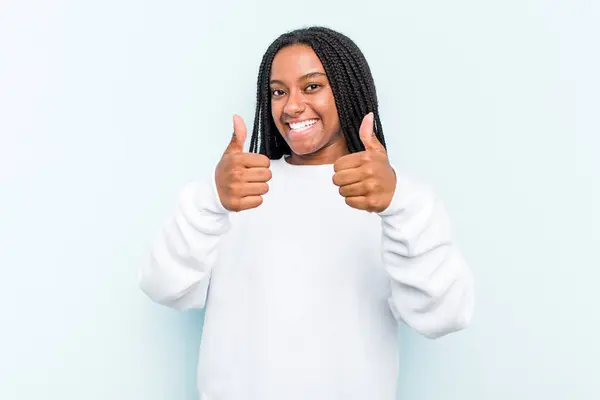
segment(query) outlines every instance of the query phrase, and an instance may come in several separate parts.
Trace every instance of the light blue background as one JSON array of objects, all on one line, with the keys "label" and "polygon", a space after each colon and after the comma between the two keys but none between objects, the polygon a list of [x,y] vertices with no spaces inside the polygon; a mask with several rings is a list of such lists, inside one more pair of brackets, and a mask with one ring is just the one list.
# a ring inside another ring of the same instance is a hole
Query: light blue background
[{"label": "light blue background", "polygon": [[462,246],[477,279],[478,300],[474,322],[467,331],[435,342],[403,329],[400,398],[414,400],[599,399],[600,275],[600,122],[600,52],[600,3],[596,1],[354,1],[251,2],[243,1],[1,1],[0,12],[0,400],[78,399],[193,400],[196,362],[202,322],[200,312],[178,313],[150,303],[137,288],[136,271],[147,259],[149,241],[172,208],[177,189],[213,166],[230,137],[232,113],[240,113],[251,126],[258,64],[267,45],[281,32],[307,24],[325,24],[348,34],[361,46],[370,62],[379,91],[384,128],[393,161],[434,183],[445,199]]}]

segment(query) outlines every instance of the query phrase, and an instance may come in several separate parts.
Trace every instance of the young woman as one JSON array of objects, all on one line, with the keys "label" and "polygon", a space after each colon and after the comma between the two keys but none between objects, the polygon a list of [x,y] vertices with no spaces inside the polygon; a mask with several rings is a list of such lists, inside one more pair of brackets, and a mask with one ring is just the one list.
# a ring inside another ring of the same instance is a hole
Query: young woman
[{"label": "young woman", "polygon": [[390,400],[395,398],[398,364],[397,324],[401,322],[432,339],[467,327],[474,310],[473,278],[454,240],[445,207],[430,187],[394,169],[388,160],[373,79],[363,54],[348,37],[327,28],[314,27],[286,33],[273,42],[264,55],[258,75],[257,105],[249,152],[245,152],[246,127],[240,116],[234,116],[234,134],[217,167],[206,177],[184,187],[174,213],[155,240],[150,263],[140,271],[141,289],[156,302],[177,309],[206,308],[199,367],[199,387],[205,400],[350,400],[357,399]]}]

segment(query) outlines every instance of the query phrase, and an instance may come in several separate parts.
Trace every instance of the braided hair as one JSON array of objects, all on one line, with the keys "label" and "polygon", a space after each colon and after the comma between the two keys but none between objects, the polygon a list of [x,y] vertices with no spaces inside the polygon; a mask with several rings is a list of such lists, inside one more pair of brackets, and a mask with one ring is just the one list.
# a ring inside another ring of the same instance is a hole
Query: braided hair
[{"label": "braided hair", "polygon": [[350,153],[365,151],[359,135],[359,129],[363,118],[370,112],[374,112],[374,133],[383,146],[386,146],[378,110],[378,105],[374,81],[368,64],[363,54],[356,44],[345,35],[325,27],[310,27],[295,30],[281,35],[269,46],[261,61],[257,82],[257,92],[255,118],[250,144],[250,152],[263,154],[272,159],[278,159],[285,155],[291,154],[291,149],[280,134],[273,120],[271,113],[270,72],[273,59],[279,50],[290,45],[301,44],[310,46],[321,61],[331,86],[343,133]]}]

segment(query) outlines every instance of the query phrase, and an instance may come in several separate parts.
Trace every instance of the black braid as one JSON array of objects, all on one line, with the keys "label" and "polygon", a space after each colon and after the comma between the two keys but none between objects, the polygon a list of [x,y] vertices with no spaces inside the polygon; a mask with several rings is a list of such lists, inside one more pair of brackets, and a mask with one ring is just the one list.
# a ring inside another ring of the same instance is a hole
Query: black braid
[{"label": "black braid", "polygon": [[283,34],[270,45],[263,57],[259,70],[257,85],[256,109],[253,129],[250,145],[250,152],[263,154],[272,159],[278,159],[285,155],[291,154],[291,150],[278,131],[271,115],[271,99],[269,82],[273,58],[280,49],[295,44],[305,44],[313,49],[322,63],[331,86],[339,117],[342,131],[345,137],[349,152],[353,153],[365,150],[358,133],[363,117],[370,112],[374,112],[374,132],[379,141],[386,146],[378,109],[378,104],[375,86],[369,66],[363,54],[356,44],[347,36],[325,27],[311,27],[296,30]]}]

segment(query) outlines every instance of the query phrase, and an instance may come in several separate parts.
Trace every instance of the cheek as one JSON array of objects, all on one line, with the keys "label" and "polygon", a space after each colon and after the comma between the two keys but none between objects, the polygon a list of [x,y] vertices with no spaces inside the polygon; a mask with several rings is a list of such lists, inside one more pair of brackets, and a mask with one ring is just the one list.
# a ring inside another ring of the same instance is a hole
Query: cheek
[{"label": "cheek", "polygon": [[339,118],[334,98],[331,94],[320,99],[315,105],[324,120],[325,126],[329,129],[337,129],[339,126]]}]

